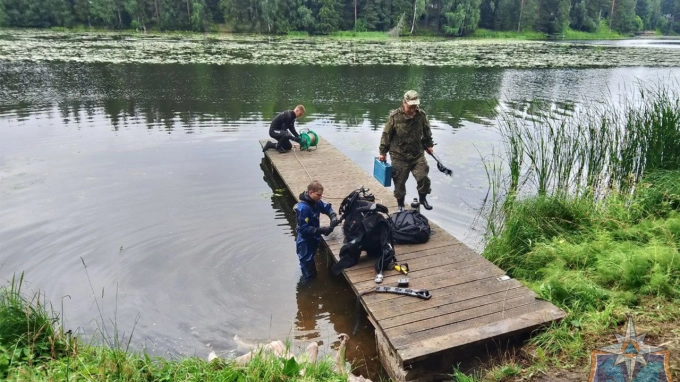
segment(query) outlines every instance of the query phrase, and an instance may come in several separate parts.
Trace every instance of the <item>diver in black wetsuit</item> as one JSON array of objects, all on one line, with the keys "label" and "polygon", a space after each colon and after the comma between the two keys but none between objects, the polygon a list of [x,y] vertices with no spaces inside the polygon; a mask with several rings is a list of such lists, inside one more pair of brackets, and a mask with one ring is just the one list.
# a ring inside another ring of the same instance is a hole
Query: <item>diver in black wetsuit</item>
[{"label": "diver in black wetsuit", "polygon": [[277,149],[281,153],[285,153],[293,147],[289,140],[292,140],[299,143],[299,135],[296,130],[294,125],[296,119],[305,115],[305,109],[303,105],[298,105],[292,110],[287,110],[278,114],[271,123],[269,131],[269,136],[277,140],[277,144],[270,141],[267,141],[263,148],[263,152],[273,148]]}]

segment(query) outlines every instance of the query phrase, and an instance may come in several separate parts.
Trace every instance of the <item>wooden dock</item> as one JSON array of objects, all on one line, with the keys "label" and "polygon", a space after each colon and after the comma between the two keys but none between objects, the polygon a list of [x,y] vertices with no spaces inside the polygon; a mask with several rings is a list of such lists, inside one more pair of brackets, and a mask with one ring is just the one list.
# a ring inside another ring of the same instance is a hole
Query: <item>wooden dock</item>
[{"label": "wooden dock", "polygon": [[[408,262],[410,287],[429,290],[432,296],[429,300],[391,294],[369,294],[361,297],[361,302],[374,326],[380,359],[392,379],[396,381],[429,381],[435,379],[435,373],[450,373],[457,360],[451,358],[465,346],[531,330],[564,317],[565,313],[550,303],[536,298],[534,293],[493,264],[430,221],[432,235],[428,243],[415,245],[397,245],[395,250],[398,263]],[[270,149],[266,155],[292,194],[296,196],[305,190],[311,179],[320,181],[324,187],[324,200],[333,203],[336,213],[343,198],[363,184],[376,196],[376,201],[395,211],[396,202],[391,189],[386,188],[324,139],[320,138],[318,147],[310,151],[295,150],[284,155]],[[363,261],[343,272],[356,294],[375,289],[373,261]],[[330,236],[324,237],[325,243],[336,261],[343,242],[342,230],[338,227]],[[384,272],[383,286],[395,286],[398,278],[405,277],[392,270]],[[322,225],[329,221],[322,214]]]}]

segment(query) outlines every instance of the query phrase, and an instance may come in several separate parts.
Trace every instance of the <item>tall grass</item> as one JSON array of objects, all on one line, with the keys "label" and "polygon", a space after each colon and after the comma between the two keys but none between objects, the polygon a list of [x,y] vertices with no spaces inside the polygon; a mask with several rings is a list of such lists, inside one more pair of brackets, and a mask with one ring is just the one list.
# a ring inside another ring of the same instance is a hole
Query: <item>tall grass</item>
[{"label": "tall grass", "polygon": [[680,167],[680,94],[667,87],[652,89],[641,86],[636,95],[623,99],[620,103],[608,102],[598,105],[589,105],[588,109],[577,111],[570,115],[541,114],[530,119],[525,115],[518,116],[506,111],[501,120],[500,131],[504,147],[503,156],[508,165],[508,183],[506,189],[509,194],[536,192],[540,195],[568,195],[577,196],[588,194],[601,198],[613,191],[630,193],[642,177],[646,169],[674,169]]},{"label": "tall grass", "polygon": [[39,293],[28,297],[22,293],[23,275],[18,279],[13,278],[8,287],[0,287],[0,379],[8,381],[68,381],[72,380],[123,381],[234,381],[347,381],[347,374],[334,371],[334,361],[326,356],[313,363],[298,361],[292,358],[281,358],[269,353],[258,353],[246,366],[239,366],[228,360],[218,358],[210,362],[194,357],[170,360],[131,351],[118,340],[119,335],[100,329],[104,345],[79,344],[76,337],[64,332],[58,324],[59,317]]},{"label": "tall grass", "polygon": [[[556,117],[551,114],[534,116],[505,114],[500,130],[503,141],[502,154],[486,164],[490,188],[487,241],[484,256],[530,286],[540,297],[557,305],[568,313],[567,318],[531,340],[540,357],[564,357],[583,362],[598,336],[610,335],[616,325],[625,321],[625,313],[638,312],[641,320],[680,322],[680,156],[680,94],[663,85],[654,91],[641,86],[637,94],[618,103],[608,102]],[[662,308],[648,309],[649,305]]]},{"label": "tall grass", "polygon": [[9,286],[0,289],[0,377],[5,377],[11,367],[24,364],[31,365],[63,356],[72,345],[71,339],[56,326],[59,318],[39,292],[29,297],[22,295],[23,274],[17,279],[13,277]]}]

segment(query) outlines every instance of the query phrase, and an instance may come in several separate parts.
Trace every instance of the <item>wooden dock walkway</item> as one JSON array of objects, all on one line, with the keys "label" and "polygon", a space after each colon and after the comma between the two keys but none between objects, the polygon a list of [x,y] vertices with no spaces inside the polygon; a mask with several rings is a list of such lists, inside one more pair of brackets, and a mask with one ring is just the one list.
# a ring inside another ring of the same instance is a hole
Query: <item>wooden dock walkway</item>
[{"label": "wooden dock walkway", "polygon": [[[395,250],[398,263],[408,262],[410,287],[429,290],[432,296],[429,300],[391,294],[369,294],[361,297],[361,301],[375,329],[380,360],[394,381],[430,381],[435,372],[450,373],[456,361],[450,357],[463,346],[478,343],[502,336],[515,334],[533,329],[564,317],[565,313],[550,303],[536,298],[534,293],[493,264],[430,221],[432,235],[428,243],[415,245],[396,245]],[[296,196],[310,183],[310,177],[324,185],[324,200],[333,203],[336,213],[343,198],[363,184],[376,196],[376,201],[388,207],[391,212],[396,211],[396,202],[391,189],[386,188],[324,139],[320,138],[318,148],[311,151],[295,151],[283,154],[271,149],[265,153],[291,193]],[[356,294],[375,289],[373,261],[363,261],[343,272]],[[338,227],[330,236],[323,239],[336,261],[343,242],[342,230]],[[392,270],[384,272],[383,286],[395,286],[398,278],[405,277]],[[322,225],[328,224],[327,218],[322,215]]]}]

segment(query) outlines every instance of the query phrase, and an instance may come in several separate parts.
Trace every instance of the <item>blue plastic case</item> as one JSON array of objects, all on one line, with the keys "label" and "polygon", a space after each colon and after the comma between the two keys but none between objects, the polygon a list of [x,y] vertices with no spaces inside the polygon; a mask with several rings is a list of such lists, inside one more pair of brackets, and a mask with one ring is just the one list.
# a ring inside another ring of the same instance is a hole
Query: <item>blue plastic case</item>
[{"label": "blue plastic case", "polygon": [[373,175],[383,186],[387,187],[391,187],[392,173],[392,167],[390,163],[384,162],[379,161],[377,157],[374,160],[374,171]]}]

